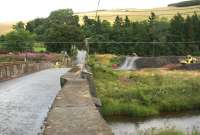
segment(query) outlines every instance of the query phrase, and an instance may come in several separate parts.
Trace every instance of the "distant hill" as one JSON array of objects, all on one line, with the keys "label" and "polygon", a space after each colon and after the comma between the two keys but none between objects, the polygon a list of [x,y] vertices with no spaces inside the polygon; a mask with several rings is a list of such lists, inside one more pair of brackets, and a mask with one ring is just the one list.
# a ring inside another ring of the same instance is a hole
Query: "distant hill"
[{"label": "distant hill", "polygon": [[12,22],[14,23],[10,22],[8,23],[0,23],[0,35],[10,32],[12,30],[12,26],[16,23]]},{"label": "distant hill", "polygon": [[[200,5],[198,6],[180,7],[164,7],[160,8],[146,9],[120,9],[106,10],[102,10],[98,11],[98,15],[99,15],[101,19],[107,20],[111,22],[112,23],[117,15],[121,17],[123,17],[128,16],[131,20],[138,21],[142,21],[148,19],[149,16],[151,12],[153,12],[161,19],[169,20],[170,19],[176,14],[179,13],[183,15],[183,16],[192,15],[196,10],[197,14],[200,14]],[[85,16],[86,15],[90,17],[91,18],[95,18],[96,12],[97,11],[93,11],[89,12],[75,13],[81,17]]]},{"label": "distant hill", "polygon": [[200,0],[190,0],[181,2],[170,4],[167,6],[180,7],[184,7],[193,6],[200,5]]},{"label": "distant hill", "polygon": [[[200,14],[200,5],[197,6],[181,7],[176,7],[170,6],[172,7],[167,7],[148,9],[120,9],[106,10],[102,10],[98,11],[98,15],[99,15],[101,19],[107,20],[112,23],[113,23],[117,15],[121,17],[123,17],[128,16],[131,20],[136,21],[142,21],[148,19],[149,16],[151,12],[154,12],[159,18],[167,21],[172,18],[175,14],[179,13],[183,15],[183,16],[192,15],[196,10],[197,14]],[[13,25],[17,22],[12,22],[14,23],[0,23],[0,35],[3,34],[4,34],[12,30],[12,25]],[[88,16],[91,18],[95,18],[96,12],[97,11],[93,11],[89,12],[84,12],[76,13],[76,15],[80,16],[80,22],[82,25],[83,21],[82,20],[83,16],[87,15]],[[25,22],[27,22],[26,20]]]}]

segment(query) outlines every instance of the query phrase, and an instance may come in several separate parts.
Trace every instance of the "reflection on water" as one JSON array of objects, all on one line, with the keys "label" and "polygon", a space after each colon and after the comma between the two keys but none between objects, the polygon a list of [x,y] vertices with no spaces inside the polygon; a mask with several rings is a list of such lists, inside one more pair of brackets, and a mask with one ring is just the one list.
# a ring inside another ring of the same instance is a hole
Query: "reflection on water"
[{"label": "reflection on water", "polygon": [[192,114],[188,115],[188,114],[186,115],[167,116],[160,118],[155,118],[143,120],[138,120],[127,118],[106,118],[106,119],[108,123],[111,127],[115,135],[136,135],[147,132],[148,131],[152,131],[152,129],[157,130],[169,128],[174,128],[185,133],[191,133],[194,129],[200,131],[200,114]]}]

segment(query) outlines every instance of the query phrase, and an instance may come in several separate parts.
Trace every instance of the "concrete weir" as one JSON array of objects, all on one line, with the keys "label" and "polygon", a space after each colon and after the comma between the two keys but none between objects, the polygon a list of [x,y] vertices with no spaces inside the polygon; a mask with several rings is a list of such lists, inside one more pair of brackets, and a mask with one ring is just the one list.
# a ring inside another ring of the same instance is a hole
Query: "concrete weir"
[{"label": "concrete weir", "polygon": [[53,106],[49,113],[48,118],[45,124],[46,126],[44,133],[44,135],[113,135],[113,134],[110,128],[100,114],[98,110],[95,105],[93,98],[91,95],[89,83],[87,79],[81,79],[79,70],[75,72],[69,72],[65,75],[61,77],[61,81],[62,89],[59,94],[58,94]]}]

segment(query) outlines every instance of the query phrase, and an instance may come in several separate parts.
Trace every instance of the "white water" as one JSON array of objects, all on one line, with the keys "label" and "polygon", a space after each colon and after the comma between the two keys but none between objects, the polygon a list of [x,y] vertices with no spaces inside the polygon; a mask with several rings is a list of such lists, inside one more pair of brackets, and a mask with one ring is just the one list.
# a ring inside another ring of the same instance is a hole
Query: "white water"
[{"label": "white water", "polygon": [[79,65],[85,64],[86,60],[86,56],[87,52],[84,50],[78,50],[77,56],[76,59],[76,64]]},{"label": "white water", "polygon": [[137,68],[135,61],[140,58],[136,56],[133,57],[127,56],[125,61],[119,69],[122,70],[136,70]]}]

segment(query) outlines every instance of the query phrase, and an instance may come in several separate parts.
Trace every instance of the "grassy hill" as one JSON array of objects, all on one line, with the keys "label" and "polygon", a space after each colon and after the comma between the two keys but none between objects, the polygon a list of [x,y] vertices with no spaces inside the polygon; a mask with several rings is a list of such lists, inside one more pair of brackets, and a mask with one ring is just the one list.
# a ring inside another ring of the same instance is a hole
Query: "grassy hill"
[{"label": "grassy hill", "polygon": [[[102,10],[98,11],[98,15],[99,15],[101,19],[107,20],[111,22],[113,22],[116,16],[118,15],[122,17],[129,16],[130,19],[131,17],[131,20],[138,21],[140,21],[148,19],[149,16],[152,11],[161,19],[163,19],[168,20],[172,18],[175,14],[180,13],[184,16],[190,15],[194,13],[195,10],[199,15],[200,13],[200,5],[198,6],[180,7],[165,7],[161,8],[147,9],[124,9],[106,10]],[[92,18],[95,18],[96,12],[94,11],[90,11],[92,12],[88,12],[76,13],[81,17],[82,17],[86,15]]]},{"label": "grassy hill", "polygon": [[0,23],[0,35],[4,34],[12,30],[12,27],[14,23],[15,25],[14,21],[13,23],[8,22],[10,23]]},{"label": "grassy hill", "polygon": [[[200,5],[198,6],[180,7],[168,7],[149,9],[120,9],[106,10],[102,10],[98,11],[98,15],[99,15],[101,19],[107,20],[111,22],[112,23],[117,15],[118,15],[121,17],[129,16],[130,19],[134,21],[140,21],[148,19],[149,16],[152,11],[156,13],[157,17],[158,15],[160,19],[170,20],[175,14],[180,13],[184,16],[190,15],[194,13],[195,10],[199,15],[200,13]],[[12,22],[14,23],[0,23],[0,35],[8,32],[11,31],[12,27],[12,25],[16,23],[17,22]],[[96,14],[96,11],[92,11],[90,12],[84,12],[76,13],[76,15],[79,15],[81,19],[80,18],[82,24],[82,17],[86,15],[90,17],[91,18],[95,18]]]},{"label": "grassy hill", "polygon": [[167,5],[169,6],[180,7],[184,7],[191,6],[200,5],[200,0],[189,0],[185,1],[171,4]]}]

